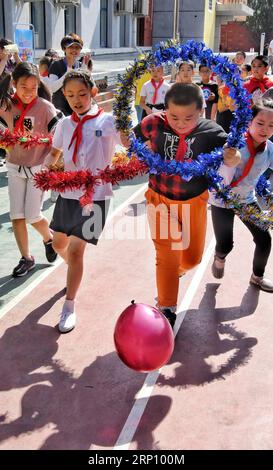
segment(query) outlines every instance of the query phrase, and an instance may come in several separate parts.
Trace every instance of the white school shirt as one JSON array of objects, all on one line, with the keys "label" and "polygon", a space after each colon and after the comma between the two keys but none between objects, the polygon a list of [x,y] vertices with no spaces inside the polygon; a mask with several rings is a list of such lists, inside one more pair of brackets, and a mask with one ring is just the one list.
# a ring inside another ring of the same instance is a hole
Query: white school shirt
[{"label": "white school shirt", "polygon": [[[103,169],[110,164],[115,151],[115,147],[117,144],[121,145],[119,134],[115,127],[115,122],[113,116],[107,113],[103,112],[97,117],[88,121],[83,125],[82,132],[82,141],[78,151],[76,166],[72,160],[75,142],[75,140],[70,149],[68,149],[73,133],[77,125],[70,116],[66,117],[58,123],[53,138],[53,147],[63,151],[64,167],[65,171],[73,171],[85,169],[89,169],[94,174],[98,173],[98,170]],[[96,185],[93,200],[104,200],[111,197],[113,194],[111,183]],[[84,194],[84,190],[78,190],[72,191],[68,190],[60,194],[64,198],[77,200]],[[93,106],[87,115],[97,114],[98,106]]]},{"label": "white school shirt", "polygon": [[[257,201],[255,190],[255,188],[261,175],[268,169],[273,170],[273,143],[268,139],[265,150],[256,154],[253,165],[248,175],[236,186],[232,188],[232,192],[240,197],[240,203],[245,204],[250,204]],[[223,178],[223,183],[228,186],[232,181],[236,180],[241,176],[246,165],[250,157],[250,154],[247,145],[240,150],[241,154],[241,159],[239,164],[235,167],[228,167],[224,164],[221,165],[218,172]],[[210,191],[209,203],[218,207],[225,207],[225,206],[221,199],[215,198],[214,191]]]},{"label": "white school shirt", "polygon": [[[141,97],[145,97],[145,104],[157,104],[155,105],[161,104],[165,102],[165,96],[170,87],[170,85],[164,80],[157,93],[157,98],[155,103],[153,103],[153,98],[155,93],[155,89],[152,84],[150,80],[143,84],[140,94]],[[158,110],[155,111],[158,112]]]}]

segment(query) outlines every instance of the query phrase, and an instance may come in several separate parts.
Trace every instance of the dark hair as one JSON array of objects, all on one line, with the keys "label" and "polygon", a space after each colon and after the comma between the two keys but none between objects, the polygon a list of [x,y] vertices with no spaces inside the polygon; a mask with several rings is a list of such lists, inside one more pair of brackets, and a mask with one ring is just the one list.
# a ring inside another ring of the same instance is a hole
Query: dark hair
[{"label": "dark hair", "polygon": [[78,44],[82,49],[83,45],[83,42],[81,38],[77,35],[73,33],[71,33],[62,38],[61,42],[61,46],[62,50],[65,50],[65,48],[73,44],[74,43]]},{"label": "dark hair", "polygon": [[54,57],[58,57],[59,55],[57,51],[51,48],[49,48],[45,53],[45,57],[48,57],[54,59]]},{"label": "dark hair", "polygon": [[8,45],[13,44],[13,41],[9,40],[10,39],[1,38],[0,41],[0,48],[3,49],[4,49],[4,47]]},{"label": "dark hair", "polygon": [[209,65],[204,64],[200,64],[199,67],[199,73],[203,67],[208,68],[210,71],[211,69],[211,67],[207,66]]},{"label": "dark hair", "polygon": [[87,66],[88,70],[89,69],[93,67],[93,63],[92,59],[89,59]]},{"label": "dark hair", "polygon": [[273,111],[273,99],[269,98],[262,98],[253,105],[252,110],[252,119],[254,119],[260,112],[264,110],[268,110]]},{"label": "dark hair", "polygon": [[88,88],[92,89],[95,85],[89,74],[83,71],[73,71],[68,73],[67,73],[63,82],[63,87],[62,87],[64,90],[67,84],[67,83],[73,80],[77,80],[81,82]]},{"label": "dark hair", "polygon": [[246,58],[246,53],[243,51],[237,51],[235,56],[239,54],[242,55],[243,55],[244,59]]},{"label": "dark hair", "polygon": [[251,61],[251,65],[253,64],[254,60],[258,60],[262,62],[266,68],[267,66],[268,68],[269,63],[268,61],[268,57],[263,55],[258,55]]},{"label": "dark hair", "polygon": [[204,101],[203,94],[201,88],[197,85],[193,83],[187,84],[181,83],[177,83],[173,85],[167,92],[165,96],[165,106],[167,110],[171,101],[174,105],[185,106],[195,103],[198,110],[202,110]]},{"label": "dark hair", "polygon": [[47,65],[48,69],[49,68],[53,60],[53,59],[48,56],[46,56],[42,57],[39,61],[39,65]]},{"label": "dark hair", "polygon": [[248,73],[249,72],[251,71],[251,65],[249,64],[245,64],[241,67],[245,67]]},{"label": "dark hair", "polygon": [[51,102],[51,95],[47,87],[41,82],[38,69],[36,65],[26,62],[19,62],[13,70],[12,74],[3,79],[1,83],[0,98],[0,107],[4,107],[9,110],[11,107],[12,102],[11,93],[11,82],[13,79],[16,84],[20,78],[25,77],[36,77],[38,82],[38,96],[50,102]]},{"label": "dark hair", "polygon": [[181,67],[186,64],[187,65],[189,65],[192,69],[193,71],[194,69],[194,62],[193,62],[189,60],[190,61],[182,61],[179,65],[178,69],[180,72]]}]

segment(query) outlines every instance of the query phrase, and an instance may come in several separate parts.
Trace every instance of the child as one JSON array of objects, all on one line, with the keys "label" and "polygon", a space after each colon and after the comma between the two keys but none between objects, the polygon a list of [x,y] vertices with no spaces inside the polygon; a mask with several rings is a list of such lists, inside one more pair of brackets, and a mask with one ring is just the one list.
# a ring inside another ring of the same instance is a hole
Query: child
[{"label": "child", "polygon": [[252,74],[251,67],[252,66],[248,64],[244,64],[243,66],[242,64],[241,73],[241,77],[243,81],[245,81],[249,80],[249,79]]},{"label": "child", "polygon": [[147,81],[142,87],[140,94],[140,101],[139,106],[143,109],[142,118],[154,112],[164,109],[164,105],[165,95],[168,90],[170,86],[163,78],[164,71],[163,66],[156,67],[154,65],[150,70],[151,76],[151,80]]},{"label": "child", "polygon": [[261,99],[264,92],[273,86],[273,82],[270,78],[266,76],[269,67],[268,64],[268,58],[262,55],[258,55],[251,61],[252,76],[249,80],[245,82],[244,86],[252,96],[252,103],[254,104]]},{"label": "child", "polygon": [[[180,83],[189,84],[193,83],[194,71],[194,64],[191,60],[187,62],[182,62],[180,63],[178,72],[176,76],[176,83]],[[205,111],[207,107],[207,105],[204,92],[203,93],[203,108],[202,117],[205,117]]]},{"label": "child", "polygon": [[[177,175],[151,174],[149,178],[149,188],[146,194],[148,205],[148,217],[151,232],[156,251],[156,272],[158,295],[158,306],[173,326],[176,318],[175,312],[177,304],[179,276],[200,263],[203,253],[206,230],[207,198],[208,200],[207,181],[205,177],[196,177],[186,180]],[[203,104],[203,97],[201,89],[195,84],[188,84],[176,83],[168,91],[165,98],[166,111],[148,116],[134,129],[137,137],[150,144],[154,152],[159,153],[163,160],[192,161],[202,152],[210,152],[217,147],[221,147],[225,144],[227,136],[221,127],[213,121],[200,118]],[[241,155],[236,150],[226,148],[224,152],[226,164],[232,165],[237,163]],[[184,232],[188,227],[190,231],[190,240],[184,240]],[[182,240],[185,246],[181,246]],[[183,236],[181,232],[183,225]]]},{"label": "child", "polygon": [[238,51],[235,56],[234,61],[234,62],[241,70],[245,63],[246,57],[246,53],[243,51]]},{"label": "child", "polygon": [[149,71],[145,71],[137,81],[136,79],[135,86],[135,106],[138,122],[140,122],[142,118],[143,110],[141,106],[140,108],[140,99],[141,99],[140,95],[143,85],[151,79],[151,75]]},{"label": "child", "polygon": [[[273,144],[268,140],[273,134],[273,100],[268,99],[264,99],[256,104],[252,107],[253,115],[248,131],[246,145],[241,151],[241,160],[239,164],[235,169],[227,168],[223,165],[220,170],[220,174],[224,177],[225,184],[231,184],[233,193],[239,194],[242,204],[253,205],[258,207],[255,192],[255,188],[259,178],[268,168],[273,169]],[[211,209],[213,225],[216,239],[216,245],[214,261],[212,268],[213,275],[218,279],[223,278],[226,257],[231,251],[233,247],[233,227],[235,214],[233,209],[225,208],[223,203],[219,199],[215,199],[211,192]],[[264,277],[264,273],[271,249],[271,237],[269,231],[264,231],[250,222],[243,221],[244,224],[252,234],[255,245],[255,249],[253,263],[253,272],[250,279],[250,283],[256,285],[262,290],[269,292],[273,292],[273,282]]]},{"label": "child", "polygon": [[[64,165],[66,171],[88,169],[95,173],[104,168],[109,164],[114,153],[115,145],[121,143],[115,126],[113,117],[91,103],[96,94],[97,90],[87,72],[70,72],[65,78],[63,85],[63,92],[73,112],[72,116],[67,117],[59,123],[54,134],[52,150],[46,161],[47,165],[55,164],[63,151]],[[67,191],[59,196],[54,212],[51,227],[54,231],[53,245],[55,250],[59,253],[68,264],[66,296],[59,323],[59,331],[64,333],[73,329],[76,323],[75,304],[75,298],[81,282],[83,271],[83,257],[87,242],[96,245],[104,227],[109,205],[109,201],[112,195],[112,185],[108,183],[96,187],[93,198],[92,213],[88,213],[80,206],[79,199],[82,195],[83,191]],[[95,226],[91,232],[92,224]]]},{"label": "child", "polygon": [[230,127],[233,117],[233,113],[235,109],[235,103],[229,95],[229,89],[220,78],[217,77],[218,89],[218,98],[217,109],[216,122],[224,129],[226,133],[230,133]]},{"label": "child", "polygon": [[[29,250],[27,227],[26,222],[30,223],[43,237],[47,260],[53,262],[57,255],[52,247],[52,233],[49,228],[48,221],[41,213],[43,193],[34,186],[33,175],[40,170],[48,151],[48,147],[41,145],[26,150],[20,145],[16,145],[9,150],[7,162],[10,205],[10,217],[12,221],[13,230],[21,256],[19,263],[14,269],[12,275],[16,277],[24,276],[35,267],[35,261]],[[45,86],[41,83],[37,67],[27,62],[21,62],[16,66],[12,75],[5,78],[2,83],[0,98],[0,118],[1,124],[12,132],[36,133],[49,134],[57,123],[58,118],[55,108],[50,102],[50,95]],[[11,98],[9,92],[12,78],[16,92]]]},{"label": "child", "polygon": [[47,56],[45,56],[40,59],[38,69],[39,67],[39,72],[41,80],[45,85],[49,85],[50,84],[49,77],[49,69],[53,60],[53,59]]},{"label": "child", "polygon": [[176,83],[193,83],[194,71],[194,63],[191,61],[186,62],[184,61],[179,64],[178,72],[176,76]]},{"label": "child", "polygon": [[49,75],[49,69],[53,59],[47,56],[45,56],[41,58],[39,62],[39,73],[41,77],[48,77]]},{"label": "child", "polygon": [[205,109],[206,118],[209,119],[216,120],[217,107],[218,99],[218,85],[210,80],[211,69],[205,65],[200,64],[199,69],[199,74],[202,80],[196,84],[201,87],[206,100],[206,111]]}]

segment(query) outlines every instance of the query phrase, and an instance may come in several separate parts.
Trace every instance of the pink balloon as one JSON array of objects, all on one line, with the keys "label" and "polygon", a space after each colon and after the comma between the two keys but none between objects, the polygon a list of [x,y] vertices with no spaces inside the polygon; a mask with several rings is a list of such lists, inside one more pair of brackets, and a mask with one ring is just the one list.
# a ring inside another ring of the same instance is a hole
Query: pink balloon
[{"label": "pink balloon", "polygon": [[146,304],[133,304],[123,311],[117,321],[114,333],[114,341],[117,352],[121,360],[129,367],[137,371],[143,372],[147,372],[155,370],[167,363],[174,349],[174,336],[169,322],[159,310]]}]

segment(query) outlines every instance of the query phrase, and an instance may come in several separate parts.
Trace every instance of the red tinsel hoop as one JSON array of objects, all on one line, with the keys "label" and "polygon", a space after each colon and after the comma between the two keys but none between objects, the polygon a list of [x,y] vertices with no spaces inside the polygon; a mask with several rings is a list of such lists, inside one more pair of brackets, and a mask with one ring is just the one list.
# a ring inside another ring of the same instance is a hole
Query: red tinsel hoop
[{"label": "red tinsel hoop", "polygon": [[28,149],[39,145],[50,146],[52,145],[52,135],[49,134],[45,135],[41,134],[37,134],[13,133],[8,130],[8,129],[4,131],[0,130],[0,148],[4,148],[7,149],[16,145],[21,145],[23,148]]},{"label": "red tinsel hoop", "polygon": [[71,172],[57,171],[49,170],[36,173],[34,177],[35,182],[35,186],[44,191],[53,190],[60,192],[64,192],[67,190],[75,190],[82,189],[86,192],[84,194],[80,199],[80,204],[83,206],[92,203],[95,187],[102,184],[111,183],[115,185],[124,180],[132,179],[138,175],[141,175],[147,173],[148,169],[147,165],[136,159],[131,159],[129,162],[113,166],[108,166],[103,170],[101,170],[94,176],[90,170],[83,170]]}]

